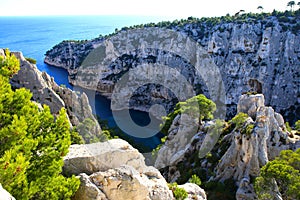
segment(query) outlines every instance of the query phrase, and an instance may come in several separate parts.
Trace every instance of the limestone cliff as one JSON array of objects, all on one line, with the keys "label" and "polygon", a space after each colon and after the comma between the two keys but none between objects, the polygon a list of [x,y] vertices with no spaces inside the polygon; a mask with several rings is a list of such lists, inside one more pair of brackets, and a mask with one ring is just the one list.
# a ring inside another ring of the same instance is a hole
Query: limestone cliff
[{"label": "limestone cliff", "polygon": [[[105,140],[105,138],[102,134],[101,128],[94,116],[93,116],[91,108],[89,105],[89,101],[87,97],[84,93],[80,94],[76,93],[70,89],[58,86],[54,81],[54,79],[44,72],[40,72],[35,65],[26,60],[21,52],[12,52],[20,61],[20,69],[18,73],[12,77],[11,84],[13,88],[19,88],[24,87],[30,90],[33,95],[32,100],[33,100],[43,105],[44,104],[49,106],[51,111],[54,115],[58,113],[61,108],[66,108],[68,116],[72,125],[80,127],[84,127],[82,132],[78,129],[79,133],[87,143],[100,140]],[[5,56],[4,50],[0,49],[0,55]],[[86,124],[88,120],[89,124]]]},{"label": "limestone cliff", "polygon": [[[224,84],[226,96],[224,102],[228,106],[227,113],[232,116],[236,113],[236,104],[241,93],[249,90],[247,84],[250,79],[256,79],[261,83],[266,105],[270,105],[278,112],[282,113],[284,117],[292,121],[300,118],[300,63],[300,34],[299,30],[300,11],[293,12],[265,14],[258,17],[253,17],[245,15],[230,21],[223,17],[215,19],[199,20],[188,19],[183,23],[171,23],[164,26],[160,24],[148,31],[147,26],[131,30],[123,29],[114,35],[80,43],[66,41],[57,45],[46,53],[45,62],[52,65],[68,69],[71,83],[77,85],[102,92],[111,95],[115,85],[123,74],[139,65],[153,63],[163,64],[179,71],[192,86],[196,93],[203,93],[208,96],[212,92],[207,84],[208,80],[203,77],[199,77],[195,71],[195,62],[191,59],[187,59],[189,55],[196,55],[193,43],[197,43],[203,51],[202,55],[206,57],[219,68]],[[165,105],[168,112],[172,109],[178,97],[163,87],[167,87],[164,82],[160,85],[149,84],[138,88],[131,99],[131,106],[145,111],[150,105],[156,103]],[[165,27],[179,34],[179,37],[171,38],[164,29]],[[148,72],[140,70],[141,76]],[[171,73],[170,71],[162,71],[162,74]],[[96,58],[105,62],[97,62]],[[124,96],[129,95],[128,91]]]},{"label": "limestone cliff", "polygon": [[223,127],[219,125],[220,137],[214,138],[216,131],[209,131],[210,129],[218,131],[216,128],[218,121],[212,121],[208,122],[198,129],[201,130],[187,139],[186,132],[177,131],[181,128],[186,126],[186,129],[192,125],[184,120],[175,119],[185,116],[178,115],[174,120],[165,143],[160,149],[154,166],[162,170],[164,175],[168,181],[185,181],[186,174],[190,175],[195,173],[200,175],[209,181],[216,181],[225,182],[229,180],[233,180],[237,187],[236,199],[256,199],[253,187],[253,178],[258,176],[260,172],[260,168],[280,154],[280,151],[290,149],[294,150],[299,148],[300,137],[287,131],[282,116],[274,111],[271,107],[265,106],[265,100],[263,94],[251,95],[245,95],[240,96],[237,109],[240,114],[242,112],[248,115],[239,125]]}]

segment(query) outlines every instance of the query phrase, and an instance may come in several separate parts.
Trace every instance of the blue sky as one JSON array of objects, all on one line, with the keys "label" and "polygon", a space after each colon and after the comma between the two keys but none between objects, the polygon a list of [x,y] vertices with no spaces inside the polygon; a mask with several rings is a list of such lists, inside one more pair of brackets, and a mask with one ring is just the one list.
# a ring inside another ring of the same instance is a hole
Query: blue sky
[{"label": "blue sky", "polygon": [[260,5],[264,7],[264,11],[272,11],[273,9],[280,10],[285,10],[288,0],[171,0],[173,1],[165,0],[148,0],[146,1],[140,0],[85,0],[81,1],[73,0],[0,0],[0,16],[18,16],[41,15],[137,15],[156,16],[183,17],[185,18],[189,16],[202,17],[220,16],[225,15],[228,13],[233,14],[242,9],[248,12],[258,12],[257,7]]}]

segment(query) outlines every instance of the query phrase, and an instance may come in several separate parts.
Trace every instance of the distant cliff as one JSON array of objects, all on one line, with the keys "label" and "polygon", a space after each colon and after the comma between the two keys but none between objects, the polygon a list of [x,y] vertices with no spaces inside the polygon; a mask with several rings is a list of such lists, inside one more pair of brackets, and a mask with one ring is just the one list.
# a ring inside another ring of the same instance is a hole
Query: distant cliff
[{"label": "distant cliff", "polygon": [[[70,75],[69,79],[72,84],[96,90],[110,95],[115,85],[122,75],[130,69],[134,68],[143,63],[162,63],[176,69],[192,84],[196,93],[203,93],[209,96],[209,91],[205,84],[205,80],[196,77],[196,73],[193,69],[193,63],[189,62],[182,56],[160,48],[165,31],[160,31],[163,27],[189,37],[199,45],[220,70],[226,93],[225,103],[228,108],[226,113],[232,116],[236,111],[236,106],[240,94],[249,90],[248,81],[254,79],[261,83],[266,105],[271,105],[274,109],[292,122],[300,118],[300,10],[293,12],[279,12],[256,14],[245,14],[238,16],[226,16],[218,18],[204,18],[200,19],[190,18],[186,20],[143,25],[123,29],[111,35],[88,41],[64,41],[46,52],[45,63],[67,69]],[[149,84],[138,88],[131,100],[131,105],[140,110],[146,110],[149,104],[159,103],[166,105],[167,111],[171,111],[172,107],[176,101],[173,93],[163,90],[163,86]],[[96,48],[105,46],[97,52],[104,51],[102,60],[109,61],[106,65],[90,61],[88,67],[84,61]],[[145,38],[153,33],[143,33],[142,38],[139,33],[149,27],[156,27],[157,33],[161,35],[156,39],[152,39],[151,48],[142,48],[150,44]],[[183,45],[179,42],[175,51],[189,52],[193,50],[191,46]],[[140,49],[128,50],[135,41]],[[126,47],[121,46],[120,41],[128,41]],[[84,77],[78,77],[78,71],[84,73]],[[95,76],[95,73],[100,73],[100,76]],[[117,59],[110,60],[111,56]],[[168,70],[163,73],[170,73]],[[169,43],[173,45],[171,39]],[[172,100],[167,102],[167,98]],[[141,70],[140,73],[146,73]]]}]

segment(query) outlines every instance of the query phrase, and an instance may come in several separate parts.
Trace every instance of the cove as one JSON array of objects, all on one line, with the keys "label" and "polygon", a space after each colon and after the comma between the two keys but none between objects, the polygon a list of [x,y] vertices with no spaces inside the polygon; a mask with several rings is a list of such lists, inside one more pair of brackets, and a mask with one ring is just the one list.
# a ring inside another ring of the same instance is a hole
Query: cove
[{"label": "cove", "polygon": [[[93,113],[98,116],[102,120],[106,120],[109,128],[118,128],[115,120],[121,120],[121,124],[126,124],[127,117],[125,115],[125,111],[123,110],[117,111],[117,115],[120,116],[118,119],[114,119],[111,108],[111,101],[106,97],[100,94],[93,91],[78,87],[74,86],[74,88],[68,81],[68,74],[67,70],[50,65],[44,64],[47,69],[47,73],[54,78],[55,82],[59,85],[64,85],[74,91],[83,92],[87,94]],[[165,135],[159,132],[155,135],[151,137],[145,138],[141,138],[132,136],[131,134],[120,130],[136,143],[140,144],[143,146],[147,147],[152,150],[158,146],[161,142],[161,138]],[[129,111],[131,119],[139,126],[143,127],[149,124],[150,120],[149,114],[150,113],[131,109]],[[159,130],[159,127],[156,127],[155,130]],[[159,123],[158,121],[155,123]]]}]

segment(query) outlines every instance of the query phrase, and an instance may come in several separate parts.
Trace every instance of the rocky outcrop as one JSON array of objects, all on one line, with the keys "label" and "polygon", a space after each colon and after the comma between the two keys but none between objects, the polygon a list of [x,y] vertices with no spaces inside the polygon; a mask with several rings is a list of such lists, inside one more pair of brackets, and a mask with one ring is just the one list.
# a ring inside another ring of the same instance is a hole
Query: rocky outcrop
[{"label": "rocky outcrop", "polygon": [[[234,180],[238,189],[236,195],[236,199],[256,199],[253,187],[252,177],[257,177],[260,172],[260,168],[279,155],[282,150],[299,148],[300,137],[287,131],[282,116],[274,111],[273,108],[264,105],[265,100],[263,94],[251,95],[246,94],[239,97],[238,111],[243,112],[249,115],[239,126],[233,127],[231,125],[227,128],[231,132],[221,134],[221,137],[216,139],[218,141],[214,147],[210,149],[210,156],[201,156],[201,150],[207,141],[207,138],[211,138],[212,132],[208,132],[209,128],[205,128],[205,126],[210,127],[215,126],[217,123],[206,123],[203,127],[199,127],[200,132],[195,133],[191,140],[183,145],[182,152],[180,151],[180,156],[177,156],[176,147],[169,144],[177,144],[181,147],[181,138],[186,137],[173,127],[179,127],[179,121],[175,119],[169,131],[169,135],[165,143],[160,150],[155,165],[160,168],[164,166],[163,173],[168,181],[177,181],[182,177],[185,170],[191,167],[204,171],[210,169],[214,171],[214,175],[210,175],[209,180],[224,182],[227,180]],[[191,157],[195,157],[195,155],[200,157],[193,159],[198,161],[191,163]],[[174,157],[177,157],[176,162],[170,162]],[[209,143],[216,141],[208,139]],[[185,124],[181,124],[183,127]]]},{"label": "rocky outcrop", "polygon": [[[217,23],[187,20],[185,24],[171,25],[167,28],[182,36],[176,37],[170,36],[164,28],[152,28],[147,32],[147,28],[130,30],[125,29],[111,36],[81,43],[69,42],[63,42],[46,53],[45,63],[69,69],[70,80],[73,84],[111,94],[116,83],[126,72],[143,64],[156,63],[166,65],[180,72],[193,87],[196,93],[204,93],[207,97],[212,92],[207,84],[208,80],[196,73],[195,59],[189,59],[189,55],[197,56],[202,55],[200,62],[205,56],[212,63],[217,66],[224,82],[226,96],[224,103],[229,107],[228,112],[232,117],[236,112],[236,107],[240,94],[249,90],[247,83],[251,80],[257,80],[261,85],[262,92],[265,96],[265,104],[273,107],[275,111],[283,114],[292,121],[300,118],[299,87],[300,89],[299,74],[300,42],[299,25],[295,22],[299,21],[299,11],[293,15],[287,16],[275,14],[258,19],[250,17],[228,22],[224,17]],[[167,112],[177,102],[171,92],[166,90],[161,86],[151,86],[147,85],[139,88],[132,100],[132,107],[145,108],[149,104],[160,103],[167,106]],[[204,51],[200,54],[195,52],[194,42]],[[97,62],[96,57],[104,62]],[[151,92],[153,88],[159,92]],[[166,98],[172,101],[165,101]]]},{"label": "rocky outcrop", "polygon": [[194,134],[197,133],[197,122],[187,115],[183,114],[184,115],[180,115],[176,116],[168,132],[169,133],[166,140],[165,144],[161,147],[157,154],[157,157],[154,166],[159,169],[169,166],[175,165],[184,158],[186,152],[189,148],[191,144],[191,143],[194,139]]},{"label": "rocky outcrop", "polygon": [[44,72],[40,72],[35,65],[26,60],[21,52],[12,52],[20,61],[20,69],[18,73],[12,77],[11,84],[13,88],[19,88],[24,87],[30,90],[33,95],[32,99],[38,103],[48,105],[50,109],[53,114],[58,114],[61,108],[66,108],[71,124],[75,126],[85,126],[84,122],[87,120],[91,121],[90,125],[84,129],[84,132],[80,132],[80,129],[78,129],[79,132],[85,140],[88,143],[94,140],[105,139],[102,135],[101,127],[93,115],[87,96],[83,93],[84,94],[79,94],[67,88],[61,87],[57,85],[54,81],[54,79]]},{"label": "rocky outcrop", "polygon": [[[121,200],[134,199],[138,200],[143,199],[147,200],[174,199],[172,192],[168,187],[167,183],[158,170],[153,167],[147,166],[144,161],[144,157],[135,149],[125,141],[120,139],[114,139],[103,143],[98,143],[82,145],[72,145],[68,154],[64,159],[64,173],[78,175],[81,181],[80,187],[73,199],[85,199],[112,200],[116,199]],[[203,195],[199,189],[195,190],[196,195]]]},{"label": "rocky outcrop", "polygon": [[[0,199],[3,200],[15,200],[15,198],[8,192],[3,188],[1,184],[0,185]],[[1,56],[1,51],[0,54]]]}]

